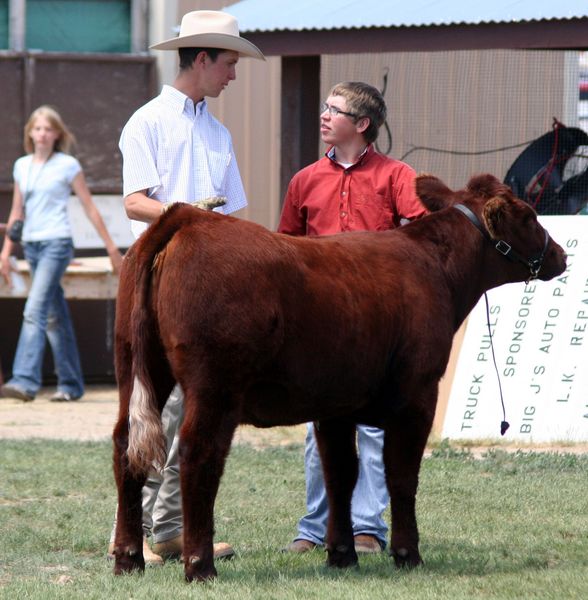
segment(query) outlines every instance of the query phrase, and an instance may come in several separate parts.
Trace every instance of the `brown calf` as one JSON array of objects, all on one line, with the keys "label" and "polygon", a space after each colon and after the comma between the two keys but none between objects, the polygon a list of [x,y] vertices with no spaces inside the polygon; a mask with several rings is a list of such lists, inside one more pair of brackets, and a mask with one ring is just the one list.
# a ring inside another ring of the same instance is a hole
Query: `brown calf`
[{"label": "brown calf", "polygon": [[152,225],[128,253],[120,278],[116,326],[116,364],[121,407],[114,431],[114,468],[119,497],[115,573],[142,568],[141,490],[150,466],[163,463],[165,451],[159,415],[176,380],[185,392],[185,418],[180,432],[181,482],[183,500],[185,577],[189,580],[213,578],[213,506],[235,428],[240,422],[265,427],[315,421],[330,507],[327,535],[328,565],[344,567],[356,564],[349,505],[357,474],[354,423],[375,425],[385,429],[384,461],[392,511],[391,554],[399,567],[420,564],[415,504],[420,464],[434,416],[439,381],[446,369],[454,333],[485,291],[502,284],[536,278],[548,281],[566,269],[566,255],[538,223],[535,212],[489,174],[472,178],[465,190],[454,192],[433,176],[417,178],[417,193],[432,215],[390,232],[349,233],[318,238],[301,238],[272,233],[259,225],[177,204]]}]

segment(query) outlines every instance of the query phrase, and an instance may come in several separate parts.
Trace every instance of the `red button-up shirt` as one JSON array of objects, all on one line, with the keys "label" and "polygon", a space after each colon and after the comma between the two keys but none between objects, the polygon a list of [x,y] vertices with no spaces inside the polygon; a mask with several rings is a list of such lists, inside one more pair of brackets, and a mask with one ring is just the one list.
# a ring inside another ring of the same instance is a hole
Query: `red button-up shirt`
[{"label": "red button-up shirt", "polygon": [[426,211],[416,195],[414,187],[415,171],[408,165],[380,154],[370,144],[358,161],[346,169],[332,158],[332,149],[322,158],[298,172],[290,181],[277,231],[293,235],[323,235],[349,231],[368,230],[375,231],[391,229],[400,225],[401,219],[413,219],[422,216]]}]

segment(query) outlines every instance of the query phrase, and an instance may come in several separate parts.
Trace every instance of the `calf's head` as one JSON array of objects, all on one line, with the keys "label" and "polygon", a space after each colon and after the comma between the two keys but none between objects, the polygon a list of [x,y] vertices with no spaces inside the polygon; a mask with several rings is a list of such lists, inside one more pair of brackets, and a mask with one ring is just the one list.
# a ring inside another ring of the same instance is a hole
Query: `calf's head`
[{"label": "calf's head", "polygon": [[521,270],[520,280],[538,278],[546,281],[564,272],[566,268],[566,255],[562,248],[553,240],[537,220],[537,214],[530,205],[516,198],[508,186],[489,174],[483,174],[471,178],[465,189],[457,191],[450,190],[439,178],[429,175],[419,176],[416,181],[417,194],[426,208],[431,212],[452,208],[457,206],[494,248],[508,260],[514,261]]}]

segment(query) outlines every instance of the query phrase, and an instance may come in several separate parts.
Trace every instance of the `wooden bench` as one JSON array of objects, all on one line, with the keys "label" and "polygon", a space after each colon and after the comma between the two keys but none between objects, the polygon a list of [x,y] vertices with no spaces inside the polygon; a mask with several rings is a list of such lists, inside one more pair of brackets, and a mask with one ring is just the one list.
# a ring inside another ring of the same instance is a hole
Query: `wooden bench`
[{"label": "wooden bench", "polygon": [[[109,257],[98,257],[76,258],[70,263],[62,280],[65,296],[69,299],[90,299],[95,300],[116,298],[118,286],[118,276],[113,273]],[[17,270],[13,276],[15,285],[11,289],[1,278],[0,283],[0,298],[26,298],[30,287],[30,272],[28,263],[24,260],[16,260]]]}]

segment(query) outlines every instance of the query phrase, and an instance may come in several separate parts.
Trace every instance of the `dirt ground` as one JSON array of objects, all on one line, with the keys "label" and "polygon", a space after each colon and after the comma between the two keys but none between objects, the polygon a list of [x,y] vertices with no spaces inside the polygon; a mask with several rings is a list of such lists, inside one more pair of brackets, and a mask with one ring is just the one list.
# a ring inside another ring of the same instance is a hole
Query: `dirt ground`
[{"label": "dirt ground", "polygon": [[[84,396],[79,402],[65,403],[53,403],[48,400],[54,389],[44,389],[33,402],[24,403],[18,400],[0,398],[0,439],[17,439],[34,438],[80,440],[104,440],[110,438],[117,414],[118,406],[117,390],[115,386],[88,386]],[[258,447],[295,444],[303,444],[306,430],[305,424],[293,427],[277,427],[269,429],[258,429],[248,426],[238,427],[233,443],[246,443]],[[533,446],[522,446],[518,444],[505,445],[501,443],[500,447],[511,452],[519,449],[552,452],[588,453],[588,443],[572,443],[561,445],[544,444]],[[476,455],[488,450],[488,445],[468,448]]]}]

